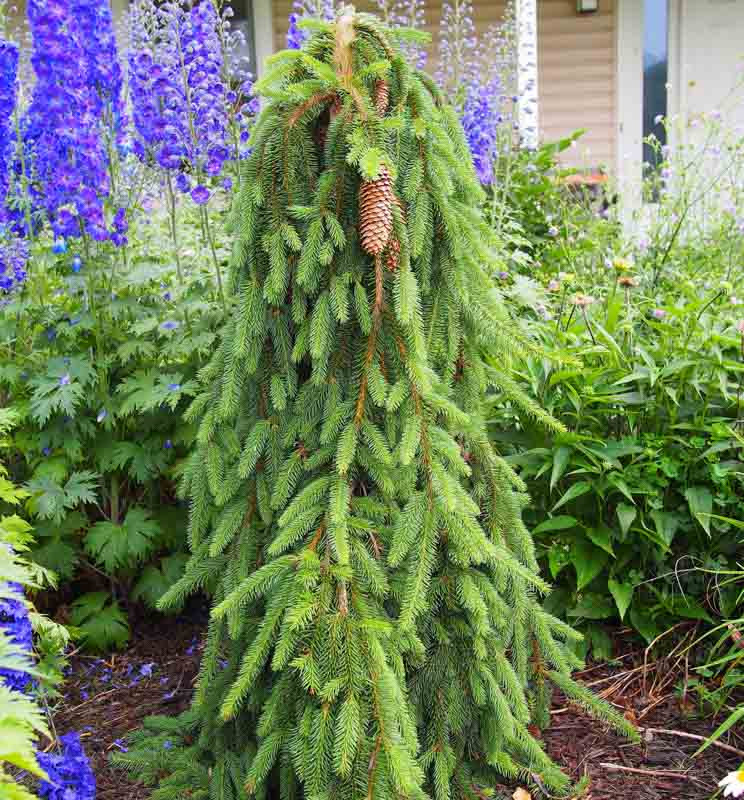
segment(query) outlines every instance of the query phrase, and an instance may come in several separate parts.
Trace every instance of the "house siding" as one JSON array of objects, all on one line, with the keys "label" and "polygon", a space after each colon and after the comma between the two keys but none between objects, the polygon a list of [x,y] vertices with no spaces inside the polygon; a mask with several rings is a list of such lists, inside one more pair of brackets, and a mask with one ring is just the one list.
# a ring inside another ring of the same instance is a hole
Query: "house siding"
[{"label": "house siding", "polygon": [[538,58],[541,134],[544,139],[550,141],[564,137],[577,129],[584,128],[586,133],[564,160],[576,166],[615,168],[616,101],[615,92],[616,61],[615,50],[615,0],[600,0],[600,11],[591,14],[577,15],[574,4],[568,0],[538,0]]}]

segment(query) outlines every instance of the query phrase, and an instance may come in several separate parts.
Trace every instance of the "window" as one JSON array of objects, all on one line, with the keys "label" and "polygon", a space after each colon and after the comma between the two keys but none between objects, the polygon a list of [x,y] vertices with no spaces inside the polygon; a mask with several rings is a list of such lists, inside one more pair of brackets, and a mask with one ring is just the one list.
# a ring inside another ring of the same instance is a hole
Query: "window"
[{"label": "window", "polygon": [[666,144],[666,132],[663,125],[658,120],[667,115],[668,49],[668,21],[669,13],[667,0],[644,0],[643,71],[643,160],[653,168],[658,163],[659,157],[656,151],[644,141],[653,134],[662,146]]},{"label": "window", "polygon": [[234,52],[234,58],[240,62],[240,66],[247,67],[253,76],[256,77],[256,64],[255,41],[253,23],[253,0],[233,0],[231,4],[234,14],[231,20],[231,29],[242,33],[242,41],[239,47]]}]

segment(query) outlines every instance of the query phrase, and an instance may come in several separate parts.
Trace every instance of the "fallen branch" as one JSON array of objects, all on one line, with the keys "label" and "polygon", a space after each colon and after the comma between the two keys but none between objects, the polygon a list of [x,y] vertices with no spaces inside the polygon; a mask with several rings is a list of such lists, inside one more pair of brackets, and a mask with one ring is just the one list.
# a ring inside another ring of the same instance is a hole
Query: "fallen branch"
[{"label": "fallen branch", "polygon": [[627,772],[645,776],[662,777],[666,777],[687,780],[689,779],[687,773],[667,770],[648,770],[603,762],[598,765],[606,770]]},{"label": "fallen branch", "polygon": [[[639,730],[646,733],[675,736],[701,742],[707,741],[707,737],[686,732],[668,729],[661,729],[640,727]],[[732,753],[744,759],[744,751],[730,745],[713,740],[710,744],[724,750]]]}]

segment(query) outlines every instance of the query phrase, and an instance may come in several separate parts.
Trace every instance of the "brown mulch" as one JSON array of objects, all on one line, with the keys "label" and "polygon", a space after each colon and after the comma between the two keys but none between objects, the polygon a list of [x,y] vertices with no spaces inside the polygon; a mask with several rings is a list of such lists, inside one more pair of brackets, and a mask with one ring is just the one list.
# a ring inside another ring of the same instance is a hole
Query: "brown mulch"
[{"label": "brown mulch", "polygon": [[[706,800],[715,793],[718,780],[744,762],[744,757],[721,747],[711,747],[695,759],[693,755],[702,742],[682,735],[707,737],[723,720],[699,718],[690,702],[681,700],[675,688],[682,678],[671,675],[665,662],[649,662],[641,648],[621,642],[628,652],[612,665],[594,665],[577,676],[621,710],[642,729],[642,745],[629,743],[555,696],[551,727],[541,735],[548,752],[574,780],[588,774],[592,781],[582,800]],[[199,608],[178,619],[152,616],[135,621],[130,649],[104,659],[81,655],[74,657],[64,689],[65,695],[54,716],[58,734],[73,730],[80,731],[97,777],[99,800],[146,800],[151,790],[130,782],[126,774],[109,766],[108,754],[123,746],[122,737],[139,726],[144,717],[153,714],[176,714],[188,707],[200,656],[201,639],[206,627],[206,612]],[[744,751],[744,730],[730,731],[721,741],[739,751]],[[504,798],[511,798],[514,788],[499,787]],[[532,800],[544,797],[533,786]]]}]

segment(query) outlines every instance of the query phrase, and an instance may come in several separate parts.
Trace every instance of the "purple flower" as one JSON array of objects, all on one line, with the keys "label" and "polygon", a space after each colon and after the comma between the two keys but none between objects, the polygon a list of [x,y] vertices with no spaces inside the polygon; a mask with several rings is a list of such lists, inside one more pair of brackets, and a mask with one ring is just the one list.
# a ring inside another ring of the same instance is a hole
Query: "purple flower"
[{"label": "purple flower", "polygon": [[223,180],[222,184],[223,188],[226,192],[230,192],[231,191],[233,186],[233,182],[231,178],[228,177]]},{"label": "purple flower", "polygon": [[651,314],[654,319],[660,320],[664,319],[667,315],[667,311],[663,309],[659,308],[654,308]]},{"label": "purple flower", "polygon": [[206,186],[201,185],[197,185],[191,192],[191,197],[194,202],[198,205],[203,205],[207,203],[209,199],[210,195],[209,191]]},{"label": "purple flower", "polygon": [[[8,583],[7,587],[15,597],[0,598],[0,628],[5,634],[10,642],[23,650],[29,656],[28,667],[32,667],[30,657],[33,652],[33,634],[28,607],[24,599],[23,587],[16,583]],[[31,682],[30,676],[24,670],[20,670],[0,668],[0,684],[17,691],[25,691]]]},{"label": "purple flower", "polygon": [[166,701],[170,700],[176,695],[177,689],[173,689],[173,690],[166,692],[163,696],[163,700],[167,700]]},{"label": "purple flower", "polygon": [[163,743],[163,748],[167,750],[169,750],[173,748],[173,743],[169,740],[165,740]]},{"label": "purple flower", "polygon": [[164,448],[167,449],[171,449],[173,448],[173,444],[171,440],[170,439],[166,439],[164,443]]},{"label": "purple flower", "polygon": [[181,387],[181,383],[169,383],[167,387],[169,391],[180,391]]},{"label": "purple flower", "polygon": [[42,449],[42,453],[44,457],[48,457],[51,453],[51,449],[49,447],[45,447]]},{"label": "purple flower", "polygon": [[206,175],[218,175],[229,158],[238,156],[231,143],[230,124],[238,121],[235,115],[236,105],[226,80],[228,68],[234,65],[224,57],[238,44],[235,35],[230,33],[227,8],[220,17],[212,0],[190,6],[177,0],[159,4],[151,0],[143,0],[131,8],[130,23],[132,45],[128,61],[134,123],[136,132],[135,151],[142,160],[153,159],[163,170],[175,172],[177,188],[184,193],[190,191],[190,180],[183,170],[188,169],[198,179]]},{"label": "purple flower", "polygon": [[179,327],[179,323],[174,320],[167,320],[160,324],[161,329],[169,331],[174,330]]},{"label": "purple flower", "polygon": [[139,674],[143,677],[148,677],[152,676],[153,669],[155,666],[155,662],[151,662],[142,665],[139,670]]},{"label": "purple flower", "polygon": [[71,381],[70,373],[66,373],[60,377],[59,380],[59,385],[60,387],[69,385]]},{"label": "purple flower", "polygon": [[82,266],[82,260],[79,255],[75,255],[72,261],[71,267],[73,272],[78,273]]},{"label": "purple flower", "polygon": [[58,254],[64,254],[67,250],[67,245],[64,239],[57,239],[53,242],[52,249],[53,253]]},{"label": "purple flower", "polygon": [[27,273],[26,267],[29,255],[29,248],[28,241],[10,232],[6,233],[0,240],[0,290],[9,292],[17,287],[26,279]]},{"label": "purple flower", "polygon": [[57,237],[78,237],[84,232],[97,241],[108,239],[104,209],[110,190],[106,138],[119,138],[123,126],[122,75],[118,60],[110,5],[96,0],[28,0],[28,16],[33,45],[31,61],[36,77],[32,99],[24,124],[24,142],[35,177],[33,192],[33,203],[48,216]]},{"label": "purple flower", "polygon": [[554,238],[558,236],[559,235],[559,231],[557,227],[553,225],[551,225],[548,229],[547,233],[550,237]]},{"label": "purple flower", "polygon": [[46,773],[50,780],[42,780],[39,789],[40,796],[49,800],[95,800],[96,788],[95,777],[81,744],[79,734],[73,732],[60,736],[59,743],[62,748],[61,753],[39,752],[37,758],[40,766]]},{"label": "purple flower", "polygon": [[19,52],[18,46],[0,38],[0,218],[4,213],[4,208],[10,180],[10,168],[13,157],[13,147],[15,136],[13,130],[14,125],[13,116],[16,105],[18,83],[17,79]]}]

